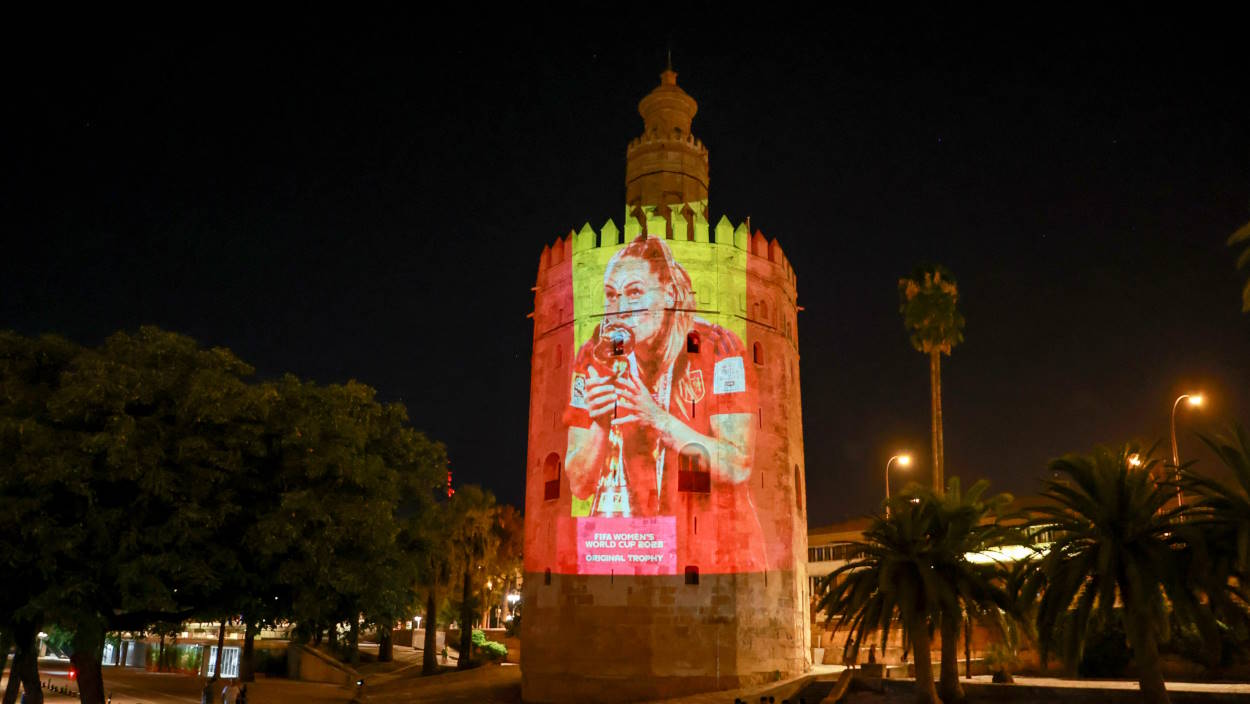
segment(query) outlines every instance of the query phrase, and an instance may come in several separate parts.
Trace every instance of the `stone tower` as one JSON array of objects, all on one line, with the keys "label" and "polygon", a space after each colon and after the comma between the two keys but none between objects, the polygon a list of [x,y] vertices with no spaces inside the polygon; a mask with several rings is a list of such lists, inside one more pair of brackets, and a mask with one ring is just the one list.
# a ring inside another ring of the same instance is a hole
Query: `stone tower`
[{"label": "stone tower", "polygon": [[807,604],[805,466],[802,444],[795,274],[777,241],[724,217],[708,222],[708,150],[689,130],[698,106],[669,69],[639,105],[645,132],[628,144],[624,221],[572,231],[542,249],[536,281],[526,494],[522,650],[523,698],[528,702],[627,702],[741,687],[809,670]]}]

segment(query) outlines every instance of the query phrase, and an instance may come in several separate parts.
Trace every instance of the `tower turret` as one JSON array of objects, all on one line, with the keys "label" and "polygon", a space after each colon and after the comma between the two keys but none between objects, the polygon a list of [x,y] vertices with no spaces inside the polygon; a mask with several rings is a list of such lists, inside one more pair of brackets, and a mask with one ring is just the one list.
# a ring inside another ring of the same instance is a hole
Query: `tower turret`
[{"label": "tower turret", "polygon": [[644,133],[627,146],[626,199],[629,217],[638,217],[633,209],[647,206],[668,206],[678,203],[702,203],[705,218],[709,179],[708,150],[691,132],[691,123],[697,111],[697,102],[677,85],[677,74],[669,68],[660,75],[661,83],[639,102],[638,110],[644,121]]}]

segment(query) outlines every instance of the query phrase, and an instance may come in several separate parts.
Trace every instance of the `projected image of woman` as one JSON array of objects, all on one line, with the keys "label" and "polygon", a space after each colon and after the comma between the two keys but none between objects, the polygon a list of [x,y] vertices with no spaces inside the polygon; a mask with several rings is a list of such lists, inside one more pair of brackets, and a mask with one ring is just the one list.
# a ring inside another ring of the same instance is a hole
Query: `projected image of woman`
[{"label": "projected image of woman", "polygon": [[[719,506],[743,513],[751,506],[745,484],[752,474],[757,407],[754,375],[740,339],[733,332],[696,317],[690,276],[674,259],[664,240],[643,235],[614,255],[605,269],[603,285],[605,308],[604,319],[580,350],[574,364],[566,420],[569,430],[565,470],[574,496],[592,500],[591,516],[656,516],[690,512],[691,501],[701,501],[701,512]],[[751,507],[749,521],[758,527]]]}]

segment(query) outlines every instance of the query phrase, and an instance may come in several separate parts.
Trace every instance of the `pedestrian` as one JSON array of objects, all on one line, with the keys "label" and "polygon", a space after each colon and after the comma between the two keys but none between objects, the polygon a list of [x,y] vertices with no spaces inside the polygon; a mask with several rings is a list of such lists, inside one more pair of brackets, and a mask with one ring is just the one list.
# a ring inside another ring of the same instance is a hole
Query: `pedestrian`
[{"label": "pedestrian", "polygon": [[232,679],[227,682],[227,686],[222,689],[222,704],[236,704],[236,702],[239,690],[237,679]]},{"label": "pedestrian", "polygon": [[236,700],[236,704],[247,704],[247,699],[248,695],[247,690],[247,685],[243,684],[240,689],[238,696]]},{"label": "pedestrian", "polygon": [[201,704],[214,704],[214,695],[216,676],[214,675],[207,679],[202,691],[201,700]]}]

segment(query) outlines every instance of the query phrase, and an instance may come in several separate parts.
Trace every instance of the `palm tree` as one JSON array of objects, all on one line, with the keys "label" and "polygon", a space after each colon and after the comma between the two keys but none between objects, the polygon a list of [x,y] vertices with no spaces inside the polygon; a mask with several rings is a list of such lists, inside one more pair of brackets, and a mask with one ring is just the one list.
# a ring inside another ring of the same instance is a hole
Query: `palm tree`
[{"label": "palm tree", "polygon": [[1237,638],[1244,641],[1250,637],[1250,594],[1244,587],[1250,583],[1250,435],[1241,426],[1233,426],[1225,434],[1199,435],[1228,469],[1232,479],[1228,484],[1194,471],[1190,468],[1182,469],[1182,486],[1197,499],[1192,504],[1186,527],[1197,532],[1191,539],[1196,549],[1195,564],[1189,572],[1198,587],[1207,595],[1211,612]]},{"label": "palm tree", "polygon": [[853,544],[853,559],[826,577],[819,586],[822,593],[816,606],[827,614],[826,624],[837,617],[835,632],[846,627],[849,631],[843,657],[856,658],[863,641],[880,631],[880,643],[888,642],[890,630],[897,618],[914,653],[918,701],[932,704],[939,700],[934,685],[930,649],[934,622],[931,615],[939,613],[943,597],[931,556],[932,523],[937,519],[936,503],[930,499],[914,502],[904,493],[889,500],[889,510],[885,516],[877,515],[864,534],[864,540]]},{"label": "palm tree", "polygon": [[448,547],[450,543],[447,521],[448,511],[446,504],[436,504],[423,516],[420,525],[420,549],[414,551],[418,561],[417,570],[419,585],[425,596],[425,612],[422,675],[436,674],[439,669],[437,658],[437,623],[440,601],[439,592],[451,582],[453,569]]},{"label": "palm tree", "polygon": [[957,285],[950,271],[939,265],[921,265],[911,275],[899,280],[900,308],[905,326],[911,333],[911,344],[918,350],[929,356],[930,365],[933,472],[933,489],[939,493],[944,485],[944,451],[941,400],[940,357],[942,353],[950,355],[952,348],[963,341],[964,318],[956,308],[958,296]]},{"label": "palm tree", "polygon": [[943,702],[950,704],[966,700],[959,678],[957,649],[961,626],[966,616],[997,625],[1005,633],[1007,617],[1015,617],[1013,602],[1006,588],[1008,569],[1006,562],[992,559],[972,561],[967,557],[972,554],[991,555],[993,549],[1022,542],[1015,531],[1002,523],[1003,512],[1013,499],[1009,494],[999,494],[985,499],[981,498],[990,484],[984,480],[977,481],[962,493],[958,477],[952,477],[948,482],[945,493],[930,499],[936,502],[937,514],[931,525],[933,564],[939,580],[943,584],[940,622],[941,648],[939,693]]},{"label": "palm tree", "polygon": [[830,575],[821,584],[822,594],[817,606],[827,612],[829,621],[839,618],[834,631],[847,627],[850,632],[843,655],[855,658],[863,641],[879,628],[883,644],[896,618],[915,652],[917,690],[920,701],[936,701],[930,650],[933,629],[941,628],[943,692],[940,699],[948,704],[964,700],[957,673],[957,649],[960,626],[964,613],[1002,623],[1008,607],[1004,568],[998,562],[973,563],[966,556],[1009,543],[1013,533],[996,521],[998,511],[1012,501],[1005,493],[983,500],[988,483],[980,480],[963,493],[958,478],[952,478],[944,495],[914,487],[891,499],[887,516],[878,515],[852,552],[858,557]]},{"label": "palm tree", "polygon": [[[1230,236],[1227,242],[1229,247],[1244,243],[1250,245],[1250,222],[1241,227]],[[1242,293],[1242,313],[1250,313],[1250,279],[1248,279],[1244,286]],[[1248,246],[1239,255],[1236,263],[1237,269],[1250,268],[1250,246]]]},{"label": "palm tree", "polygon": [[497,538],[494,532],[496,501],[492,493],[473,485],[466,485],[458,490],[448,503],[449,511],[448,522],[450,541],[450,551],[461,570],[462,586],[460,617],[461,639],[457,669],[468,669],[471,665],[472,629],[477,612],[476,576],[481,571],[486,555],[494,549],[494,542]]},{"label": "palm tree", "polygon": [[1175,520],[1181,509],[1166,509],[1175,488],[1157,484],[1150,474],[1157,460],[1130,461],[1137,449],[1129,446],[1117,451],[1101,447],[1088,455],[1068,455],[1052,461],[1048,467],[1065,478],[1047,481],[1043,496],[1052,503],[1035,508],[1034,527],[1048,526],[1055,540],[1034,565],[1024,591],[1026,600],[1040,595],[1036,616],[1043,662],[1062,631],[1065,637],[1057,644],[1070,661],[1079,661],[1092,612],[1111,618],[1118,600],[1122,607],[1125,630],[1139,674],[1139,685],[1145,702],[1168,702],[1157,646],[1169,636],[1168,602],[1179,614],[1196,619],[1194,600],[1185,588],[1181,556],[1187,546]]}]

